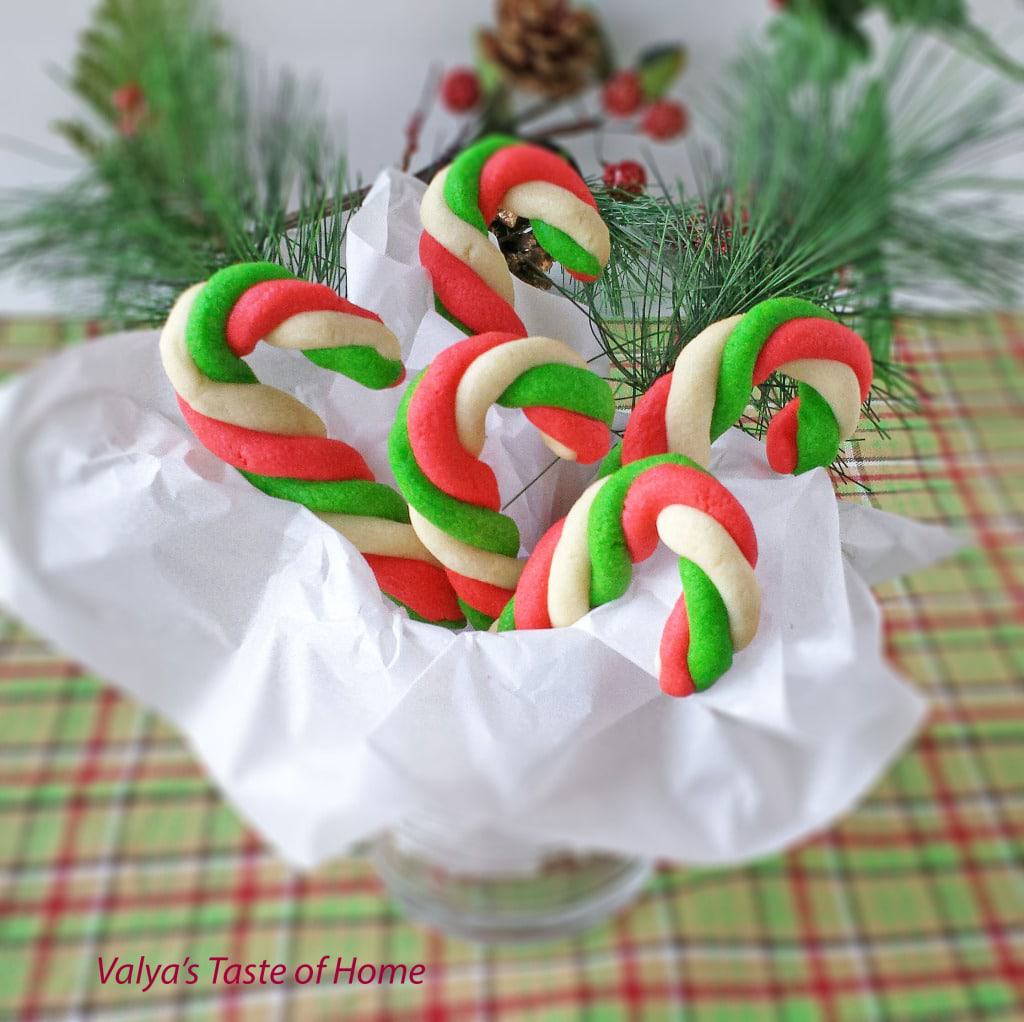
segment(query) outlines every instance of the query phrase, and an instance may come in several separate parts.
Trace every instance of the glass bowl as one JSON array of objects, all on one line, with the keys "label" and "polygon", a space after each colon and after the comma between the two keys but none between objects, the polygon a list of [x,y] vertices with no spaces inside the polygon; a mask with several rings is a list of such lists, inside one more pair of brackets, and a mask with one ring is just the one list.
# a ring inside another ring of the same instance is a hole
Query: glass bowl
[{"label": "glass bowl", "polygon": [[607,854],[543,848],[510,837],[493,834],[451,838],[452,830],[439,820],[408,822],[380,836],[370,848],[370,859],[386,888],[408,915],[433,928],[455,936],[483,943],[519,942],[561,938],[596,925],[633,901],[653,872],[649,861]]}]

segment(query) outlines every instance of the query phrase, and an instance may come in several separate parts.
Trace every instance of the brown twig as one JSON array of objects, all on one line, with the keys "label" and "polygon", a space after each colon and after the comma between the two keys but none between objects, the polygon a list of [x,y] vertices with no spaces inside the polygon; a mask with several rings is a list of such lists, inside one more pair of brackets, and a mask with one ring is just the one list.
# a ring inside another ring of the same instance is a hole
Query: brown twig
[{"label": "brown twig", "polygon": [[582,118],[574,121],[562,122],[555,125],[524,136],[526,141],[535,141],[544,140],[556,136],[574,135],[597,130],[603,127],[605,123],[604,118],[596,116]]},{"label": "brown twig", "polygon": [[[346,193],[339,202],[328,201],[323,204],[322,218],[326,218],[358,208],[369,192],[371,186],[367,185]],[[451,146],[438,158],[416,172],[413,176],[426,183],[460,151],[461,146]],[[303,214],[302,210],[295,210],[288,214],[283,222],[285,231],[294,229],[302,222]]]},{"label": "brown twig", "polygon": [[[555,136],[573,135],[595,130],[605,125],[602,117],[589,117],[563,123],[523,136],[525,141],[542,141]],[[463,149],[471,142],[468,131],[463,131],[456,140],[443,151],[440,156],[415,172],[412,176],[427,183]],[[364,186],[345,194],[338,203],[328,202],[324,204],[322,215],[325,218],[358,208],[369,192],[369,186]],[[292,230],[302,222],[303,212],[296,210],[287,215],[284,222],[284,230]]]},{"label": "brown twig", "polygon": [[564,99],[558,100],[544,99],[526,107],[517,116],[517,122],[519,126],[527,124],[543,116],[564,104]]},{"label": "brown twig", "polygon": [[432,64],[429,68],[418,105],[412,114],[405,128],[406,142],[399,168],[404,172],[408,171],[412,158],[418,150],[423,125],[428,117],[437,98],[441,73],[438,64]]}]

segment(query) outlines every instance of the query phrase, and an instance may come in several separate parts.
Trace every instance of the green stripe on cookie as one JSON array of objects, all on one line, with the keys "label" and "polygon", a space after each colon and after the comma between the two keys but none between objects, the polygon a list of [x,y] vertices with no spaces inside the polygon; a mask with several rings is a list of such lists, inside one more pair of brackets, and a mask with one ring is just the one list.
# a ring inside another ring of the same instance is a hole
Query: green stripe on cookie
[{"label": "green stripe on cookie", "polygon": [[495,134],[486,136],[464,150],[452,163],[444,183],[444,199],[454,214],[484,234],[488,233],[488,224],[484,222],[479,206],[479,183],[484,164],[496,152],[511,145],[518,144],[520,140],[510,135]]},{"label": "green stripe on cookie", "polygon": [[830,465],[837,457],[841,441],[840,429],[831,406],[813,387],[801,382],[799,386],[799,406],[797,412],[797,462],[794,474],[800,474],[815,468]]},{"label": "green stripe on cookie", "polygon": [[810,317],[836,319],[830,312],[805,300],[793,298],[773,298],[760,303],[748,312],[733,329],[724,347],[718,376],[717,393],[711,425],[711,440],[716,439],[738,420],[749,402],[753,388],[753,371],[762,348],[775,329],[792,319]]},{"label": "green stripe on cookie", "polygon": [[401,361],[387,359],[373,348],[363,345],[349,345],[333,348],[305,349],[303,353],[309,360],[322,367],[344,375],[371,389],[383,389],[394,385],[401,377],[403,366]]},{"label": "green stripe on cookie", "polygon": [[710,578],[697,564],[687,558],[680,558],[679,567],[689,624],[689,648],[687,656],[687,665],[695,687],[700,691],[707,689],[730,668],[733,656],[733,649],[726,606],[719,591]]},{"label": "green stripe on cookie", "polygon": [[294,278],[293,274],[280,265],[265,263],[244,263],[230,266],[213,274],[196,297],[186,325],[186,341],[190,355],[200,371],[210,379],[224,383],[256,383],[258,379],[248,365],[231,351],[225,338],[228,319],[234,306],[244,292],[254,285],[269,280]]},{"label": "green stripe on cookie", "polygon": [[584,248],[569,235],[561,230],[541,220],[532,220],[531,224],[535,238],[542,248],[556,261],[564,267],[575,272],[594,277],[600,276],[603,268],[597,258]]},{"label": "green stripe on cookie", "polygon": [[635,461],[621,468],[610,477],[595,498],[588,517],[587,534],[591,566],[590,607],[597,607],[621,597],[628,589],[632,576],[632,564],[622,523],[623,508],[630,486],[646,470],[662,464],[677,464],[705,471],[688,457],[676,454],[662,454]]},{"label": "green stripe on cookie", "polygon": [[470,546],[511,557],[517,557],[520,544],[519,530],[514,521],[501,513],[460,501],[445,493],[426,477],[416,460],[408,434],[407,417],[409,403],[423,373],[407,388],[400,404],[389,436],[388,447],[389,460],[400,490],[409,504],[428,520],[448,534]]},{"label": "green stripe on cookie", "polygon": [[508,602],[497,619],[497,631],[499,632],[515,630],[515,599],[513,596]]},{"label": "green stripe on cookie", "polygon": [[613,393],[606,382],[588,370],[576,366],[552,363],[532,367],[523,373],[499,396],[497,403],[506,407],[554,407],[573,411],[608,424],[612,422],[615,409]]},{"label": "green stripe on cookie", "polygon": [[440,619],[436,620],[427,619],[415,611],[407,604],[390,594],[385,594],[392,602],[406,610],[411,620],[428,624],[436,625],[453,630],[458,630],[464,627],[466,623],[465,619],[453,620]]},{"label": "green stripe on cookie", "polygon": [[494,619],[478,610],[467,603],[460,598],[456,598],[459,606],[465,615],[467,621],[472,628],[477,631],[488,631],[493,623]]},{"label": "green stripe on cookie", "polygon": [[466,335],[473,335],[475,331],[463,323],[446,308],[440,298],[435,295],[434,302],[437,313]]},{"label": "green stripe on cookie", "polygon": [[389,487],[383,484],[361,480],[310,481],[283,477],[273,477],[242,471],[243,475],[256,487],[271,496],[301,504],[316,512],[358,515],[380,518],[402,523],[409,523],[408,509],[401,497]]},{"label": "green stripe on cookie", "polygon": [[599,465],[596,478],[600,479],[612,474],[622,466],[622,460],[623,448],[621,442],[611,448]]}]

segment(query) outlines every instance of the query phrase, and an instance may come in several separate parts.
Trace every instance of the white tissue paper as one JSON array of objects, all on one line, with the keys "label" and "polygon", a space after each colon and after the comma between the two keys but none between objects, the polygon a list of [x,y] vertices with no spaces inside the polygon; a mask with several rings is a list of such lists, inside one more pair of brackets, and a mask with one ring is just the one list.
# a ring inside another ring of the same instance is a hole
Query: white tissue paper
[{"label": "white tissue paper", "polygon": [[[757,442],[733,430],[716,444],[712,469],[746,507],[758,532],[763,615],[757,638],[708,693],[678,701],[660,694],[654,663],[661,628],[679,590],[675,558],[664,549],[638,568],[629,594],[564,630],[499,634],[448,631],[412,621],[381,596],[363,559],[342,537],[300,506],[267,497],[201,447],[186,427],[161,369],[155,331],[116,336],[66,351],[0,388],[0,601],[37,633],[177,723],[228,798],[287,860],[310,867],[403,820],[443,818],[452,845],[493,835],[527,846],[599,849],[697,864],[737,863],[775,851],[823,827],[854,804],[919,727],[926,705],[883,658],[879,614],[868,584],[924,566],[960,545],[949,533],[857,506],[839,506],[823,470],[794,478],[773,475]],[[432,308],[428,280],[416,262],[418,181],[386,171],[349,228],[350,297],[376,310],[399,335],[411,370],[459,336]],[[383,481],[392,481],[384,452],[399,392],[371,393],[296,356],[261,346],[251,360],[260,377],[286,387],[325,418],[331,434],[358,446]],[[485,453],[507,497],[524,487],[550,459],[521,413],[493,411]],[[581,490],[594,470],[559,464],[512,507],[528,548]],[[559,297],[517,286],[517,306],[531,331],[563,338],[591,357],[598,350],[584,315]]]}]

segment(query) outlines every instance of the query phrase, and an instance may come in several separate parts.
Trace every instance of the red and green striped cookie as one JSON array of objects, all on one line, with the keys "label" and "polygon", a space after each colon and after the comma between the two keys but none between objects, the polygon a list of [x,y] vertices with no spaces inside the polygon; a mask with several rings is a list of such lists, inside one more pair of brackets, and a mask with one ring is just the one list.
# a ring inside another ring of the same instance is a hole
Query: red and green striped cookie
[{"label": "red and green striped cookie", "polygon": [[464,623],[454,593],[441,566],[423,546],[410,525],[407,505],[395,491],[377,482],[361,454],[348,444],[327,437],[325,425],[313,411],[288,394],[260,382],[243,359],[261,339],[277,347],[295,349],[316,363],[376,389],[397,385],[404,376],[398,341],[375,314],[350,303],[325,286],[300,280],[278,265],[246,262],[222,270],[181,294],[163,329],[159,346],[164,368],[175,390],[182,413],[200,442],[268,495],[303,504],[352,542],[367,560],[382,590],[415,618],[451,626]]},{"label": "red and green striped cookie", "polygon": [[488,226],[502,208],[529,219],[538,243],[573,276],[588,282],[599,276],[610,255],[609,234],[587,185],[566,160],[549,150],[506,135],[489,135],[469,147],[434,177],[421,203],[420,259],[432,279],[438,310],[468,334],[497,330],[523,335],[528,332],[514,309],[512,278],[503,255],[488,239]]},{"label": "red and green striped cookie", "polygon": [[769,463],[777,472],[798,474],[834,462],[841,443],[854,435],[874,376],[871,352],[861,337],[826,310],[798,298],[776,298],[763,301],[745,314],[714,323],[683,347],[672,372],[658,380],[638,402],[631,416],[622,445],[612,452],[602,469],[602,474],[641,458],[669,451],[684,454],[703,466],[710,462],[710,444],[741,418],[755,388],[776,371],[799,382],[798,395],[774,416],[767,431],[766,450]]},{"label": "red and green striped cookie", "polygon": [[503,513],[495,474],[479,456],[485,440],[485,417],[492,404],[521,408],[539,430],[546,444],[560,457],[590,464],[607,453],[615,402],[607,382],[589,370],[583,358],[562,342],[544,337],[521,337],[510,333],[492,332],[469,338],[446,348],[406,391],[389,439],[389,457],[400,491],[409,504],[411,523],[427,549],[444,565],[470,623],[479,628],[488,628],[513,593],[521,571],[519,531],[514,521]]},{"label": "red and green striped cookie", "polygon": [[757,630],[761,594],[753,571],[758,557],[754,528],[742,506],[723,485],[690,459],[673,453],[638,460],[593,483],[580,497],[567,516],[546,533],[524,567],[514,597],[499,616],[498,630],[568,627],[592,609],[624,596],[632,579],[632,565],[652,555],[659,539],[678,555],[683,592],[667,620],[658,656],[661,688],[670,695],[683,696],[706,689],[730,669],[734,652],[747,646]]}]

